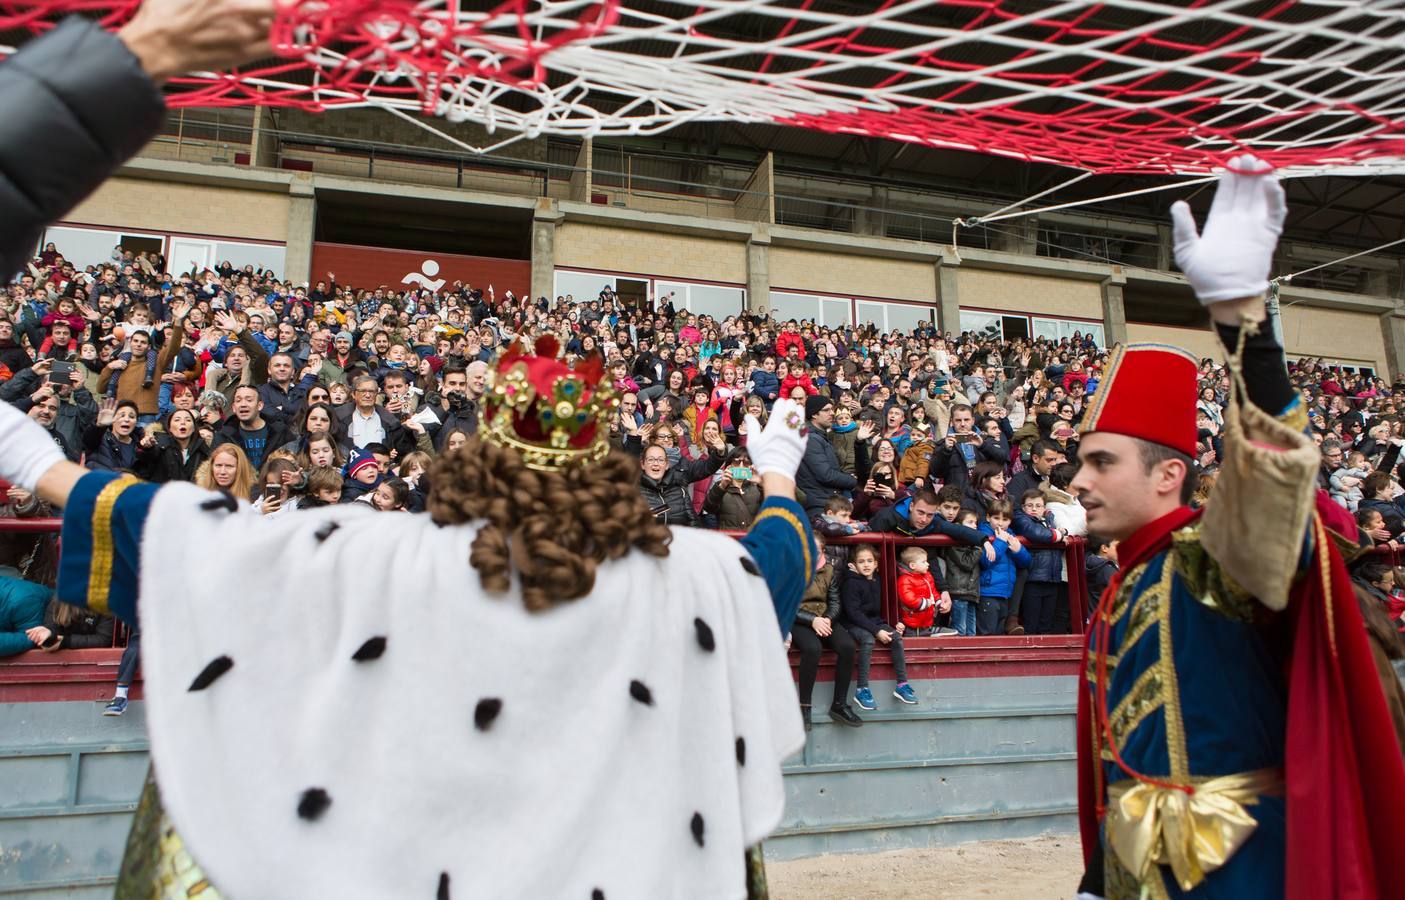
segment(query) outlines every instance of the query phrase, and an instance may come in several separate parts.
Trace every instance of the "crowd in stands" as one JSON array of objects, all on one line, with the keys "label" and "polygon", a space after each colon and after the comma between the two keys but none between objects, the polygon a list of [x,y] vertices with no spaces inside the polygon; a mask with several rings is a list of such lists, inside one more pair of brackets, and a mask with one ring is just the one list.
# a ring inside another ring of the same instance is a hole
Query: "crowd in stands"
[{"label": "crowd in stands", "polygon": [[[456,282],[436,292],[338,284],[333,272],[313,284],[293,284],[250,265],[171,273],[159,255],[114,248],[111,261],[79,269],[49,243],[0,296],[0,396],[43,425],[68,457],[95,469],[128,471],[153,482],[187,481],[232,494],[268,517],[325,504],[356,503],[381,512],[424,510],[422,476],[433,459],[469,440],[496,352],[514,338],[556,333],[569,362],[599,352],[622,396],[611,443],[639,459],[639,490],[666,524],[740,531],[750,527],[763,498],[747,454],[747,416],[764,423],[776,398],[800,401],[811,431],[797,480],[802,503],[825,547],[790,639],[801,657],[801,702],[808,707],[821,646],[838,653],[833,718],[861,725],[846,700],[855,667],[860,707],[875,709],[867,671],[874,644],[889,648],[901,703],[917,702],[903,675],[902,639],[916,636],[1067,633],[1071,626],[1064,541],[1088,537],[1086,581],[1094,599],[1116,569],[1116,546],[1088,535],[1083,511],[1072,492],[1081,417],[1100,381],[1107,353],[1087,333],[1056,340],[940,333],[931,325],[886,334],[871,327],[829,327],[746,311],[718,320],[659,299],[654,309],[632,308],[606,286],[596,298],[537,298]],[[1405,539],[1401,449],[1405,444],[1405,387],[1308,359],[1291,366],[1323,454],[1322,485],[1382,544]],[[112,625],[76,618],[15,588],[0,596],[0,654],[101,643]],[[1211,502],[1229,381],[1221,364],[1202,362],[1195,504]],[[899,622],[884,622],[873,548],[842,539],[865,532],[951,538],[947,546],[903,549],[897,581]],[[41,539],[0,534],[0,573],[44,581]],[[33,496],[12,488],[0,515],[51,515]]]}]

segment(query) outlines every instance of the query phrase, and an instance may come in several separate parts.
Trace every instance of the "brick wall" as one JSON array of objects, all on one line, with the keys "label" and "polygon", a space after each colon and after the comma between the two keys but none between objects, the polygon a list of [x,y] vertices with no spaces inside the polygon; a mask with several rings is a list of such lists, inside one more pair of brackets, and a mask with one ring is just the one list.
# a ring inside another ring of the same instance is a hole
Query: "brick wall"
[{"label": "brick wall", "polygon": [[1373,314],[1285,305],[1281,307],[1282,323],[1285,349],[1290,356],[1318,356],[1349,363],[1368,364],[1383,372],[1387,369],[1384,339],[1378,317]]},{"label": "brick wall", "polygon": [[1207,329],[1155,325],[1132,322],[1126,322],[1128,343],[1150,342],[1167,344],[1185,349],[1200,359],[1207,358],[1223,359],[1223,352],[1214,333]]},{"label": "brick wall", "polygon": [[407,289],[402,279],[408,274],[424,272],[428,259],[438,264],[439,270],[433,277],[449,284],[457,280],[485,289],[491,283],[500,298],[508,289],[520,296],[529,292],[531,277],[530,261],[420,251],[390,250],[324,242],[316,242],[313,248],[311,282],[324,279],[328,271],[334,272],[339,283],[369,290],[381,285],[401,290]]},{"label": "brick wall", "polygon": [[565,222],[557,230],[555,241],[555,265],[599,269],[607,271],[746,284],[746,246],[745,242],[685,236],[580,223]]},{"label": "brick wall", "polygon": [[962,266],[957,269],[959,299],[961,306],[1013,311],[1026,314],[1042,314],[1054,317],[1069,316],[1102,320],[1101,289],[1098,282],[976,269]]},{"label": "brick wall", "polygon": [[126,229],[213,235],[287,242],[288,198],[286,194],[125,178],[108,180],[92,195],[63,217],[64,221]]},{"label": "brick wall", "polygon": [[772,290],[806,290],[910,300],[936,301],[936,272],[932,263],[890,259],[772,246],[770,253],[770,281]]}]

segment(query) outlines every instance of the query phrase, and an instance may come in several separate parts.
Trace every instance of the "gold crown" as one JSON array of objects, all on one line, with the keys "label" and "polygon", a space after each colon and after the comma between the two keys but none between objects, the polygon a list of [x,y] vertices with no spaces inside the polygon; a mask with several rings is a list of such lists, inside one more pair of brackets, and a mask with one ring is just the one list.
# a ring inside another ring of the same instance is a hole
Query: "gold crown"
[{"label": "gold crown", "polygon": [[598,355],[590,356],[573,369],[558,361],[559,343],[550,335],[539,338],[532,354],[518,341],[513,342],[489,376],[489,387],[482,404],[480,431],[484,440],[519,451],[527,467],[546,472],[597,461],[609,454],[609,419],[620,403]]}]

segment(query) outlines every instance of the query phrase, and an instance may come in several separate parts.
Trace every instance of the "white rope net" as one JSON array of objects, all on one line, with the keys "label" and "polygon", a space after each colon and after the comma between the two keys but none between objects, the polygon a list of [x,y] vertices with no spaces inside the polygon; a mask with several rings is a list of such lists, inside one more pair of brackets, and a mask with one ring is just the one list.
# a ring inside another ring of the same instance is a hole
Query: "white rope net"
[{"label": "white rope net", "polygon": [[[283,5],[274,32],[280,58],[233,73],[195,75],[173,86],[172,105],[293,105],[313,109],[372,105],[486,126],[491,137],[478,151],[541,134],[592,136],[657,134],[683,122],[772,123],[970,150],[1096,171],[1204,173],[1245,148],[1295,173],[1405,169],[1405,0],[1201,0],[1189,3],[1107,0],[1101,3],[998,0],[917,0],[868,4],[824,0],[695,0],[685,3],[626,0],[510,0],[496,5],[438,0],[291,0]],[[81,0],[0,0],[0,31],[41,30],[67,11],[103,12],[117,26],[136,4]]]}]

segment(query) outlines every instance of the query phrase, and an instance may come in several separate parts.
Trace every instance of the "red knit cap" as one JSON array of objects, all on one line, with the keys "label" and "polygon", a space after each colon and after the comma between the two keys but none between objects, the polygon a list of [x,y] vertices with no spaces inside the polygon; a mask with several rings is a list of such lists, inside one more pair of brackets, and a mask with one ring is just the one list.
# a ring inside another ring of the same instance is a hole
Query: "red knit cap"
[{"label": "red knit cap", "polygon": [[1084,416],[1080,429],[1081,433],[1105,432],[1125,435],[1170,447],[1191,457],[1195,456],[1197,437],[1196,414],[1198,361],[1187,351],[1170,345],[1144,343],[1115,346],[1110,352],[1103,376]]}]

